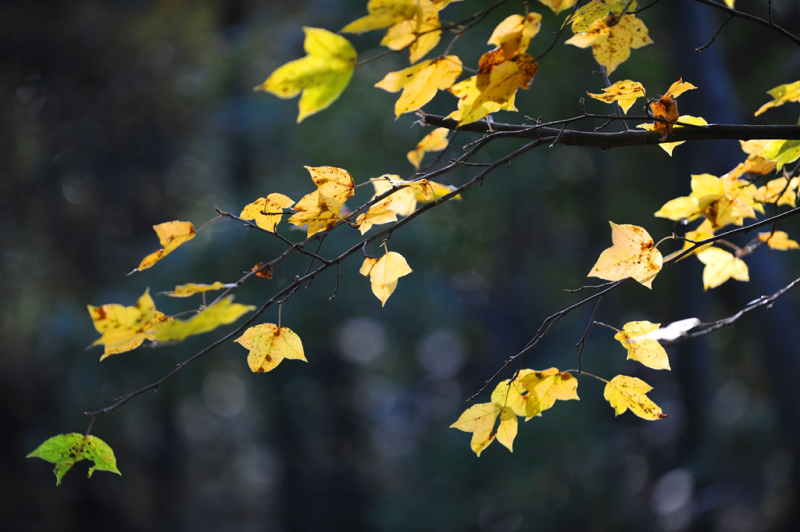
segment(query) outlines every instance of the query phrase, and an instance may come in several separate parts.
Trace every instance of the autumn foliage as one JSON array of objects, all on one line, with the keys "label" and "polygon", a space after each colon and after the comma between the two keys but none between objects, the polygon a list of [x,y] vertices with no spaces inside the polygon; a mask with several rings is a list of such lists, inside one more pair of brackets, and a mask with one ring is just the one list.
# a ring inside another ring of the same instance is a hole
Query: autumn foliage
[{"label": "autumn foliage", "polygon": [[[451,112],[441,120],[445,127],[432,128],[406,150],[417,177],[403,180],[394,168],[379,176],[352,175],[346,169],[329,166],[299,168],[297,179],[306,181],[308,193],[292,199],[279,190],[266,190],[236,214],[221,212],[210,223],[227,217],[281,239],[287,246],[287,253],[304,253],[321,266],[298,276],[261,307],[236,303],[232,292],[252,277],[270,277],[281,256],[270,262],[242,266],[247,273],[238,280],[188,282],[162,294],[177,298],[203,297],[202,305],[187,320],[163,314],[147,290],[132,307],[114,303],[87,307],[99,337],[93,344],[105,346],[100,360],[136,349],[146,342],[161,344],[176,342],[246,320],[227,336],[246,350],[247,366],[255,373],[272,372],[285,360],[307,361],[299,334],[280,323],[253,323],[268,306],[285,304],[317,272],[335,266],[338,275],[363,275],[383,307],[402,283],[415,283],[412,269],[400,250],[389,250],[391,232],[444,201],[459,200],[470,187],[483,182],[484,174],[461,186],[446,185],[433,179],[446,172],[427,171],[441,162],[455,131],[482,120],[487,122],[487,138],[494,134],[494,115],[500,111],[517,111],[515,96],[530,87],[537,75],[548,75],[547,63],[530,51],[540,32],[543,15],[527,10],[503,19],[488,36],[486,52],[473,65],[444,49],[441,55],[429,57],[447,31],[460,39],[480,16],[460,24],[441,22],[450,0],[369,0],[365,15],[339,30],[303,27],[305,56],[277,68],[256,88],[284,99],[299,96],[298,123],[331,106],[351,82],[360,57],[345,35],[385,30],[380,44],[393,51],[408,51],[409,68],[387,73],[374,87],[398,95],[392,114],[417,113],[426,125],[425,106],[435,98],[449,99]],[[800,178],[784,168],[800,159],[800,140],[774,138],[741,140],[741,163],[724,175],[691,175],[686,195],[667,201],[653,216],[691,225],[685,234],[659,234],[655,240],[644,226],[610,220],[610,246],[586,269],[588,277],[601,279],[598,305],[608,291],[631,279],[650,289],[663,269],[693,255],[704,265],[702,283],[707,291],[731,280],[749,281],[747,257],[763,247],[782,251],[800,248],[790,235],[769,225],[743,248],[724,241],[725,233],[786,206],[795,208]],[[580,366],[573,370],[516,368],[510,377],[495,383],[489,402],[471,404],[451,426],[471,434],[471,449],[479,456],[495,439],[512,451],[520,417],[527,421],[543,415],[560,401],[577,400],[579,379],[590,378],[605,382],[603,397],[617,416],[628,411],[645,420],[656,421],[669,416],[646,395],[652,388],[641,379],[625,375],[604,378],[584,372]],[[654,42],[634,0],[593,0],[581,6],[574,0],[539,0],[559,18],[562,32],[573,32],[564,44],[590,49],[603,74],[609,76],[636,51]],[[687,91],[704,89],[679,79],[662,94],[634,80],[624,78],[588,94],[589,98],[620,107],[620,113],[606,117],[640,122],[631,132],[649,136],[669,154],[684,141],[674,140],[676,131],[709,126],[703,118],[679,114],[677,97],[691,98]],[[633,321],[614,329],[620,356],[653,370],[670,370],[669,356],[658,340],[674,340],[701,323],[691,318],[662,328],[657,322]],[[76,460],[93,460],[94,468],[119,473],[112,450],[93,435],[67,434],[49,439],[30,455],[56,463],[57,483]],[[180,246],[199,234],[192,222],[173,220],[153,226],[162,248],[143,258],[132,273],[156,267],[161,260],[180,260]],[[338,259],[324,259],[307,245],[340,228],[351,228],[357,243]],[[769,90],[771,98],[754,115],[800,99],[800,80]],[[374,195],[363,205],[347,205],[358,187],[366,186]],[[287,223],[303,229],[306,237],[294,242],[279,232]],[[559,137],[533,140],[530,147],[559,142]],[[377,256],[369,255],[367,245],[380,240]],[[639,99],[642,117],[630,112]],[[538,344],[539,335],[515,359]],[[118,406],[89,414],[93,419]],[[487,172],[512,160],[510,156],[491,167]],[[362,261],[344,259],[361,253]]]}]

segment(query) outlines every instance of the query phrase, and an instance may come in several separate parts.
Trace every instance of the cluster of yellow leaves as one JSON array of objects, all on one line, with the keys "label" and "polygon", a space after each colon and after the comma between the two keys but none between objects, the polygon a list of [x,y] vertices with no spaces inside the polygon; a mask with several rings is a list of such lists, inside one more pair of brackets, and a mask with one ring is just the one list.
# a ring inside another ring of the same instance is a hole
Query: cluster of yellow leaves
[{"label": "cluster of yellow leaves", "polygon": [[366,257],[360,269],[360,273],[365,276],[369,276],[373,293],[381,301],[383,306],[395,290],[397,286],[398,279],[403,276],[407,275],[413,271],[403,256],[395,252],[387,252],[379,259],[372,257]]},{"label": "cluster of yellow leaves", "polygon": [[323,29],[305,27],[304,49],[308,55],[300,59],[285,64],[272,73],[256,90],[265,90],[281,98],[291,98],[303,91],[299,103],[299,113],[297,121],[301,122],[306,117],[326,108],[335,101],[348,85],[356,65],[357,55],[355,50],[345,38]]},{"label": "cluster of yellow leaves", "polygon": [[302,360],[307,363],[301,340],[291,329],[266,322],[249,328],[241,336],[234,341],[249,350],[248,359],[248,364],[251,370],[255,373],[272,371],[284,359]]},{"label": "cluster of yellow leaves", "polygon": [[318,190],[304,196],[294,207],[295,213],[286,221],[297,226],[307,226],[307,237],[331,227],[341,219],[340,215],[346,199],[354,195],[354,183],[350,174],[344,169],[329,166],[317,167],[306,167]]},{"label": "cluster of yellow leaves", "polygon": [[578,382],[571,374],[559,372],[555,367],[541,372],[523,368],[514,379],[500,382],[492,393],[491,402],[474,405],[465,411],[451,427],[472,433],[471,448],[478,456],[495,438],[504,446],[513,452],[513,442],[517,434],[518,427],[517,416],[525,417],[526,421],[555,405],[556,400],[579,400],[577,393]]},{"label": "cluster of yellow leaves", "polygon": [[394,50],[410,49],[409,57],[412,64],[422,58],[438,44],[441,34],[441,25],[438,12],[455,0],[369,0],[367,7],[369,14],[349,24],[342,29],[343,32],[359,34],[368,31],[389,28],[381,41],[382,45]]},{"label": "cluster of yellow leaves", "polygon": [[131,273],[149,268],[176,249],[182,244],[194,238],[196,233],[192,223],[183,221],[172,221],[153,226],[163,248],[152,253],[144,258],[136,269],[134,269]]},{"label": "cluster of yellow leaves", "polygon": [[761,209],[760,205],[756,200],[757,190],[755,186],[744,180],[738,178],[736,173],[732,172],[719,178],[709,174],[692,175],[691,187],[693,192],[689,196],[676,198],[666,203],[654,215],[676,221],[682,219],[690,221],[704,215],[710,224],[713,231],[730,224],[742,225],[745,218],[755,218],[755,209]]},{"label": "cluster of yellow leaves", "polygon": [[623,62],[629,58],[630,50],[642,47],[653,42],[644,23],[629,12],[635,10],[636,2],[629,2],[626,10],[626,0],[594,0],[567,19],[566,23],[571,22],[574,36],[565,42],[581,48],[592,47],[594,57],[597,62],[605,67],[609,75]]},{"label": "cluster of yellow leaves", "polygon": [[[145,340],[160,341],[182,340],[189,336],[210,331],[222,325],[231,323],[246,313],[256,308],[232,303],[232,296],[223,299],[205,308],[189,320],[185,321],[172,319],[156,309],[148,290],[142,295],[134,306],[128,307],[116,304],[108,304],[98,307],[89,305],[88,309],[95,328],[102,336],[91,345],[104,345],[105,349],[100,361],[111,355],[132,350],[140,346]],[[178,287],[175,292],[180,292],[184,287]]]},{"label": "cluster of yellow leaves", "polygon": [[459,99],[458,109],[449,115],[461,125],[479,120],[491,113],[500,110],[517,111],[513,100],[518,89],[528,89],[538,69],[538,65],[526,51],[531,39],[538,33],[541,23],[541,15],[530,12],[527,16],[513,15],[507,18],[497,26],[487,43],[497,47],[484,54],[479,61],[479,73],[451,87],[449,91]]},{"label": "cluster of yellow leaves", "polygon": [[616,224],[610,221],[613,246],[603,251],[588,275],[611,281],[615,281],[627,278],[632,278],[648,288],[652,288],[652,281],[662,268],[663,258],[649,234],[643,227],[627,224]]}]

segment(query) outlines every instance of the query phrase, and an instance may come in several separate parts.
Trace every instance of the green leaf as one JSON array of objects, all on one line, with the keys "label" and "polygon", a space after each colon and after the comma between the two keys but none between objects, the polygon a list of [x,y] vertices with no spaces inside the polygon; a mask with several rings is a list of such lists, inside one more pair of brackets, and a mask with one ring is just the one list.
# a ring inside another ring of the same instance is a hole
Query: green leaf
[{"label": "green leaf", "polygon": [[769,161],[775,162],[778,170],[779,170],[785,165],[793,162],[800,158],[800,140],[775,140],[768,143],[760,155]]},{"label": "green leaf", "polygon": [[229,296],[207,307],[202,311],[187,321],[177,320],[157,324],[154,330],[156,340],[162,342],[183,340],[189,336],[208,332],[220,326],[232,323],[248,311],[256,310],[254,306],[237,304],[233,303],[233,297]]},{"label": "green leaf", "polygon": [[100,470],[112,472],[121,475],[116,465],[116,459],[112,449],[102,440],[94,436],[87,436],[77,433],[70,433],[55,436],[47,440],[26,457],[38,457],[55,464],[54,472],[57,478],[57,486],[61,483],[63,477],[74,464],[84,459],[93,461],[94,465],[87,471],[90,478],[95,470]]}]

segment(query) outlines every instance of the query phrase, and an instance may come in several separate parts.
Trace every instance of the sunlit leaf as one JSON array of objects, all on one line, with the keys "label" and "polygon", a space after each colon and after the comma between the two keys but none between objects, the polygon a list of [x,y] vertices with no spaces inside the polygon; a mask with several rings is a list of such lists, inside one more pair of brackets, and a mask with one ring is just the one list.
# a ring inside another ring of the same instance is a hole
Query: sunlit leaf
[{"label": "sunlit leaf", "polygon": [[606,68],[609,75],[623,62],[629,58],[631,48],[639,48],[653,42],[648,35],[648,30],[642,21],[632,15],[621,15],[616,24],[610,25],[606,18],[597,18],[584,32],[578,33],[564,43],[583,48],[592,47],[595,60]]},{"label": "sunlit leaf", "polygon": [[248,363],[251,370],[256,373],[271,371],[285,359],[301,360],[307,362],[305,357],[301,340],[293,331],[285,327],[279,327],[275,324],[267,323],[258,325],[248,328],[239,338],[233,340],[249,350]]},{"label": "sunlit leaf", "polygon": [[614,338],[620,342],[628,351],[628,360],[635,360],[652,369],[670,369],[668,355],[662,346],[655,340],[642,337],[659,329],[660,324],[656,324],[646,321],[638,321],[634,322],[629,322],[624,325],[623,330],[617,333]]},{"label": "sunlit leaf", "polygon": [[776,231],[772,232],[764,232],[758,234],[758,239],[762,242],[766,242],[771,249],[778,250],[800,249],[800,244],[797,242],[788,238],[788,234],[783,231]]},{"label": "sunlit leaf", "polygon": [[447,137],[450,131],[446,128],[438,128],[428,134],[419,142],[414,150],[407,153],[408,161],[418,169],[425,154],[425,153],[439,151],[446,149],[449,144]]},{"label": "sunlit leaf", "polygon": [[134,306],[127,307],[117,304],[107,304],[99,307],[87,306],[95,328],[102,336],[91,345],[104,345],[105,349],[100,361],[111,355],[133,350],[141,345],[146,340],[155,340],[152,330],[157,323],[171,321],[161,312],[157,311],[148,289],[139,299]]},{"label": "sunlit leaf", "polygon": [[371,282],[372,291],[377,298],[381,301],[383,306],[396,288],[398,279],[412,272],[404,257],[398,253],[394,252],[388,252],[379,259],[367,258],[364,262],[360,271],[362,275],[369,275]]},{"label": "sunlit leaf", "polygon": [[149,268],[176,249],[182,244],[193,238],[196,234],[192,223],[181,221],[172,221],[153,226],[153,228],[158,236],[163,249],[150,254],[142,260],[140,264],[133,272],[140,271]]},{"label": "sunlit leaf", "polygon": [[159,323],[154,326],[155,339],[161,342],[174,341],[180,341],[190,336],[205,333],[213,330],[220,326],[232,323],[248,312],[255,310],[254,306],[233,303],[233,296],[229,296],[217,302],[210,305],[188,320],[173,320],[169,322]]},{"label": "sunlit leaf", "polygon": [[645,382],[637,378],[622,375],[618,375],[608,382],[604,390],[604,397],[615,410],[617,416],[629,409],[636,415],[644,419],[654,420],[670,417],[662,413],[661,408],[645,395],[653,388]]},{"label": "sunlit leaf", "polygon": [[90,460],[95,464],[87,470],[90,478],[95,470],[107,471],[121,475],[117,467],[113,451],[103,440],[91,435],[87,436],[77,433],[70,433],[55,436],[48,439],[27,456],[27,458],[37,457],[55,464],[54,472],[57,478],[57,485],[60,485],[64,475],[76,463],[83,460]]},{"label": "sunlit leaf", "polygon": [[740,259],[728,252],[715,247],[711,247],[696,254],[698,259],[706,265],[703,271],[703,277],[704,289],[714,288],[722,284],[731,278],[740,281],[749,281],[749,274],[747,265]]},{"label": "sunlit leaf", "polygon": [[641,83],[629,80],[619,81],[608,87],[603,89],[603,94],[596,94],[588,93],[589,97],[608,103],[618,102],[625,115],[638,98],[646,96],[644,88]]},{"label": "sunlit leaf", "polygon": [[438,90],[443,90],[451,87],[462,71],[461,60],[456,56],[448,56],[422,62],[403,70],[387,74],[375,87],[391,92],[403,91],[395,106],[395,112],[396,116],[421,108],[433,98]]},{"label": "sunlit leaf", "polygon": [[791,102],[800,102],[800,80],[789,84],[784,84],[767,91],[774,100],[763,105],[756,111],[755,116],[757,116],[763,113],[768,109],[781,106],[786,103]]},{"label": "sunlit leaf", "polygon": [[254,220],[259,227],[270,232],[274,232],[276,226],[280,221],[283,213],[283,209],[291,207],[295,202],[283,194],[273,193],[264,198],[260,198],[244,207],[239,217],[246,220]]},{"label": "sunlit leaf", "polygon": [[619,225],[609,221],[612,229],[612,247],[604,250],[590,272],[588,276],[613,281],[624,279],[629,277],[651,289],[653,280],[662,267],[663,259],[648,232],[643,228],[635,225],[625,224]]}]

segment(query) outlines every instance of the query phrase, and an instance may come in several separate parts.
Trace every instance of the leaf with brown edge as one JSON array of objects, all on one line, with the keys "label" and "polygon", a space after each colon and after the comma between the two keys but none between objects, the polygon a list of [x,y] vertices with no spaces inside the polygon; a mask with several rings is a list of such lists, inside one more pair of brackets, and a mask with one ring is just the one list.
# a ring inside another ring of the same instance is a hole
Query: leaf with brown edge
[{"label": "leaf with brown edge", "polygon": [[112,355],[132,350],[140,346],[146,340],[156,340],[152,330],[157,323],[169,321],[172,319],[157,310],[148,288],[134,306],[127,307],[117,304],[107,304],[99,307],[87,306],[95,328],[102,336],[91,345],[104,345],[105,349],[100,361]]},{"label": "leaf with brown edge", "polygon": [[367,257],[361,267],[360,273],[365,276],[369,275],[371,282],[372,291],[377,298],[381,301],[383,306],[396,288],[398,279],[403,276],[410,274],[413,270],[409,267],[404,257],[398,253],[394,252],[387,252],[379,259]]},{"label": "leaf with brown edge", "polygon": [[608,103],[618,102],[625,115],[638,98],[646,96],[644,88],[641,83],[629,80],[623,80],[617,82],[610,86],[603,89],[603,94],[598,94],[586,93],[592,98]]},{"label": "leaf with brown edge", "polygon": [[569,44],[582,48],[592,47],[595,60],[606,68],[608,76],[623,62],[629,58],[631,49],[639,48],[653,42],[649,36],[647,28],[641,20],[632,15],[627,14],[615,19],[616,24],[610,24],[611,17],[607,18],[603,17],[594,20],[585,32],[578,33],[564,43]]},{"label": "leaf with brown edge", "polygon": [[657,340],[649,339],[641,339],[640,337],[658,330],[660,326],[659,322],[655,324],[648,321],[637,321],[626,323],[621,331],[614,336],[627,350],[628,354],[627,359],[637,361],[650,368],[659,370],[662,369],[670,370],[668,355],[662,346]]},{"label": "leaf with brown edge", "polygon": [[236,284],[226,284],[218,281],[211,284],[201,284],[189,283],[177,286],[172,292],[164,292],[158,293],[171,297],[184,298],[199,293],[206,293],[204,292],[219,290],[225,288],[231,288],[237,286]]},{"label": "leaf with brown edge", "polygon": [[238,338],[234,341],[249,350],[248,359],[248,364],[253,373],[267,372],[272,370],[276,367],[285,359],[307,361],[300,338],[291,329],[284,327],[279,327],[275,324],[268,323],[257,325],[249,328]]},{"label": "leaf with brown edge", "polygon": [[652,288],[652,282],[655,277],[662,267],[663,259],[648,232],[643,228],[635,225],[625,224],[619,225],[609,221],[612,229],[612,247],[604,250],[587,277],[596,277],[610,281],[616,281],[630,277],[648,288]]},{"label": "leaf with brown edge", "polygon": [[131,272],[141,271],[151,267],[157,262],[169,254],[181,245],[195,237],[196,233],[192,222],[178,221],[172,221],[152,226],[158,236],[162,249],[152,253],[144,258],[138,267]]},{"label": "leaf with brown edge", "polygon": [[800,244],[797,242],[788,238],[788,234],[783,231],[776,231],[770,232],[759,233],[758,236],[759,241],[764,242],[773,250],[781,250],[800,249]]},{"label": "leaf with brown edge", "polygon": [[614,409],[617,416],[629,410],[639,417],[648,420],[656,420],[668,417],[646,394],[653,388],[645,382],[637,378],[622,375],[618,375],[608,382],[604,390],[604,397]]},{"label": "leaf with brown edge", "polygon": [[450,131],[446,128],[437,128],[427,135],[419,142],[414,150],[408,152],[407,157],[409,161],[413,165],[418,169],[425,154],[425,153],[439,151],[446,149],[449,144],[447,137]]},{"label": "leaf with brown edge", "polygon": [[578,380],[569,373],[560,372],[556,367],[541,371],[534,371],[520,378],[522,385],[528,392],[525,411],[526,421],[552,407],[557,400],[579,400],[577,393]]},{"label": "leaf with brown edge", "polygon": [[265,266],[263,262],[260,262],[254,266],[250,271],[256,271],[255,275],[261,278],[272,279],[273,275],[273,269],[271,266],[265,269],[261,269]]},{"label": "leaf with brown edge", "polygon": [[232,323],[248,312],[255,310],[254,306],[233,303],[233,296],[229,296],[210,305],[188,320],[172,320],[168,322],[157,323],[154,328],[155,338],[158,342],[181,341],[190,336],[209,332],[220,326]]},{"label": "leaf with brown edge", "polygon": [[462,71],[462,62],[457,56],[448,56],[422,62],[403,70],[389,73],[379,82],[374,86],[390,92],[396,92],[402,89],[402,94],[395,104],[395,113],[397,117],[404,113],[411,112],[422,107],[432,100],[438,90],[444,90],[451,87]]},{"label": "leaf with brown edge", "polygon": [[370,207],[368,211],[359,215],[356,220],[356,225],[363,236],[373,225],[383,224],[397,221],[396,213],[391,208],[393,201],[390,196]]},{"label": "leaf with brown edge", "polygon": [[705,264],[703,275],[704,290],[717,287],[724,283],[731,278],[736,280],[745,282],[749,281],[749,273],[747,265],[739,258],[724,250],[715,247],[711,247],[696,254],[697,258]]},{"label": "leaf with brown edge", "polygon": [[502,51],[505,58],[510,60],[518,53],[522,53],[526,51],[532,38],[540,31],[542,16],[537,13],[529,13],[525,16],[516,14],[508,17],[501,22],[494,30],[487,44],[493,45],[499,47]]},{"label": "leaf with brown edge", "polygon": [[244,207],[239,217],[246,220],[254,220],[259,227],[267,231],[275,233],[275,226],[279,223],[283,214],[283,209],[291,207],[295,202],[283,194],[273,193],[264,198],[260,198]]}]

